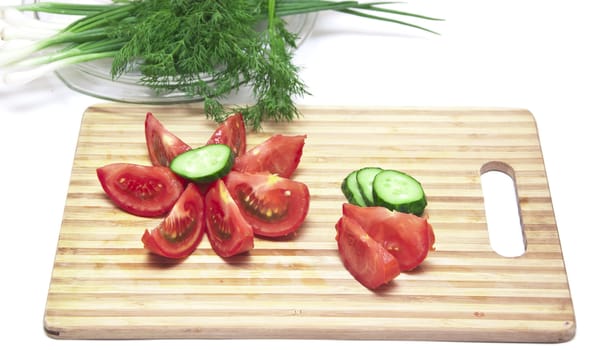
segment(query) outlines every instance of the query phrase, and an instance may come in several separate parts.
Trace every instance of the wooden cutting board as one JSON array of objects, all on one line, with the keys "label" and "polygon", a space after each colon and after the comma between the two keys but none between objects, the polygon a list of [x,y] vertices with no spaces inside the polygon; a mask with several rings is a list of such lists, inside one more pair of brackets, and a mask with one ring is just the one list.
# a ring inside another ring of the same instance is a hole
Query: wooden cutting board
[{"label": "wooden cutting board", "polygon": [[[254,251],[226,261],[216,256],[205,239],[195,253],[183,262],[173,263],[146,253],[139,240],[145,228],[155,227],[161,219],[138,218],[120,211],[108,200],[96,178],[95,168],[114,162],[149,164],[144,135],[145,112],[152,111],[166,127],[194,147],[205,143],[216,125],[204,118],[199,104],[158,106],[105,104],[93,106],[84,113],[57,249],[44,318],[45,331],[52,337],[77,339],[160,338],[250,338],[381,339],[524,342],[560,342],[570,340],[575,334],[575,318],[535,121],[529,111],[504,109],[302,108],[303,118],[291,123],[265,125],[262,132],[248,134],[249,147],[259,143],[274,133],[307,134],[302,162],[294,178],[310,186],[311,206],[307,221],[294,238],[277,241],[256,239]],[[338,256],[334,225],[341,215],[342,195],[339,184],[352,169],[372,165],[406,171],[421,181],[429,199],[428,214],[437,236],[436,249],[416,271],[401,274],[394,282],[375,293],[363,287],[345,270]],[[506,259],[490,248],[480,178],[481,169],[496,169],[514,173],[527,248],[525,255]]]}]

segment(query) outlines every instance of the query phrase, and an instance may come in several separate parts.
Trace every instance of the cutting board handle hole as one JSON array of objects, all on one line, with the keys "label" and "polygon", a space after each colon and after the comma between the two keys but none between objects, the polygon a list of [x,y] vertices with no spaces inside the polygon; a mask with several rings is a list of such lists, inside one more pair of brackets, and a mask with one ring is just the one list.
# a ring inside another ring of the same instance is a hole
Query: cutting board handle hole
[{"label": "cutting board handle hole", "polygon": [[526,250],[526,242],[523,230],[518,197],[513,170],[508,164],[501,162],[490,162],[481,167],[480,174],[489,239],[492,249],[498,254],[504,257],[518,257],[523,255]]}]

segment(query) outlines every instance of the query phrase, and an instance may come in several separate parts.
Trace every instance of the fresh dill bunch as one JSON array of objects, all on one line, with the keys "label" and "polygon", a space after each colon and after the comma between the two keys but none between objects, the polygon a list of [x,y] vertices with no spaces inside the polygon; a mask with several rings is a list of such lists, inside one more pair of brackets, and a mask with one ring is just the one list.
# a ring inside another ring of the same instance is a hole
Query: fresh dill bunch
[{"label": "fresh dill bunch", "polygon": [[[117,77],[132,69],[138,69],[142,74],[142,83],[161,93],[175,90],[179,90],[193,96],[203,96],[207,116],[221,121],[226,115],[226,109],[217,101],[246,83],[252,85],[252,94],[256,101],[256,105],[241,109],[248,124],[254,129],[260,129],[263,119],[292,120],[298,116],[298,111],[293,102],[293,96],[305,94],[305,87],[299,76],[297,67],[292,63],[290,50],[295,48],[296,35],[287,31],[283,20],[275,15],[275,7],[266,6],[267,0],[255,3],[251,0],[147,0],[139,3],[133,14],[134,20],[123,23],[114,29],[111,36],[125,38],[126,42],[114,58],[111,73],[113,77]],[[264,12],[273,9],[268,17],[266,30],[257,30]]]},{"label": "fresh dill bunch", "polygon": [[148,0],[140,2],[135,12],[135,20],[116,27],[113,35],[126,38],[126,43],[117,53],[114,59],[111,74],[116,77],[136,67],[143,75],[143,83],[160,91],[179,89],[197,96],[220,96],[238,86],[242,81],[242,74],[250,72],[252,64],[249,55],[259,47],[259,35],[254,28],[258,20],[254,17],[248,0]]}]

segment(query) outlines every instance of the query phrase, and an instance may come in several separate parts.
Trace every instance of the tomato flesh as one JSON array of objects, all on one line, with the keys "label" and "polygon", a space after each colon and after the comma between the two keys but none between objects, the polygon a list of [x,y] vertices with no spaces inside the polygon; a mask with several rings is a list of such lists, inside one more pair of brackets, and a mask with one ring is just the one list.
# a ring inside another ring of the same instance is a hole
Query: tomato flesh
[{"label": "tomato flesh", "polygon": [[205,218],[208,238],[211,245],[215,252],[220,256],[226,258],[249,251],[254,247],[254,236],[252,227],[248,223],[243,216],[240,210],[227,189],[223,180],[217,180],[214,184],[208,191],[205,198]]},{"label": "tomato flesh", "polygon": [[374,240],[378,242],[398,260],[401,271],[407,271],[412,270],[422,263],[432,248],[434,241],[434,234],[431,226],[426,219],[415,215],[389,210],[383,207],[362,207],[346,203],[343,206],[343,216],[351,218],[361,226]]},{"label": "tomato flesh", "polygon": [[209,139],[207,144],[224,144],[230,147],[236,157],[243,155],[246,151],[246,135],[245,124],[241,113],[236,113],[226,118],[228,119],[220,124]]},{"label": "tomato flesh", "polygon": [[306,136],[302,135],[289,136],[278,134],[270,137],[263,142],[249,150],[244,155],[237,157],[233,169],[237,171],[250,173],[267,172],[287,178],[292,176],[301,160]]},{"label": "tomato flesh", "polygon": [[264,173],[248,174],[235,171],[231,171],[224,179],[228,189],[246,220],[252,227],[255,234],[266,237],[278,237],[285,236],[296,231],[303,223],[308,213],[310,197],[308,188],[305,184],[273,174]]},{"label": "tomato flesh", "polygon": [[147,217],[154,217],[162,215],[168,212],[179,198],[184,188],[182,181],[168,167],[156,166],[146,166],[127,163],[114,163],[96,169],[98,178],[104,190],[113,203],[125,211],[135,215]]},{"label": "tomato flesh", "polygon": [[152,231],[146,230],[141,239],[146,249],[158,255],[174,259],[181,259],[190,255],[197,247],[201,241],[205,232],[204,213],[204,201],[197,187],[193,184],[189,184],[171,210],[167,217],[156,227]]},{"label": "tomato flesh", "polygon": [[369,289],[376,289],[383,285],[388,283],[398,276],[400,272],[399,264],[396,258],[391,254],[380,244],[370,237],[361,226],[356,221],[349,217],[344,216],[339,219],[336,225],[336,239],[338,246],[339,255],[345,267],[353,276],[356,280]]},{"label": "tomato flesh", "polygon": [[150,159],[153,165],[158,166],[164,166],[168,167],[173,159],[178,155],[191,149],[191,147],[175,135],[166,129],[164,125],[150,112],[148,112],[145,121],[145,134],[147,147]]}]

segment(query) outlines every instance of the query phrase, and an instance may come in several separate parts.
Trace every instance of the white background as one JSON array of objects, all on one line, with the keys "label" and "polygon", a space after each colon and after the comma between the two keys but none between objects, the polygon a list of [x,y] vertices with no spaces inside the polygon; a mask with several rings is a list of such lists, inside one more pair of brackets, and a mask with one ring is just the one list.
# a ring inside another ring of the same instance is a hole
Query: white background
[{"label": "white background", "polygon": [[[577,319],[577,336],[568,343],[553,345],[553,349],[602,348],[607,344],[610,289],[608,285],[610,245],[608,165],[610,145],[607,120],[611,115],[609,99],[611,85],[610,12],[605,1],[465,0],[414,0],[401,7],[409,11],[444,18],[445,22],[426,24],[443,34],[438,36],[332,13],[321,15],[311,36],[298,51],[295,60],[303,67],[302,76],[312,93],[298,102],[307,105],[377,106],[512,107],[529,109],[536,118]],[[420,348],[485,349],[495,348],[548,349],[547,345],[445,343],[427,342],[357,342],[268,340],[246,341],[59,341],[48,338],[43,332],[42,319],[67,189],[82,113],[90,105],[103,101],[71,91],[51,74],[25,86],[0,87],[0,145],[2,164],[0,175],[1,224],[2,228],[0,307],[0,342],[16,344],[8,348],[118,349],[157,348],[203,349],[222,346],[227,349],[264,346],[269,349],[306,348],[337,344],[357,348],[403,349],[413,346]],[[3,5],[16,0],[0,0]]]}]

